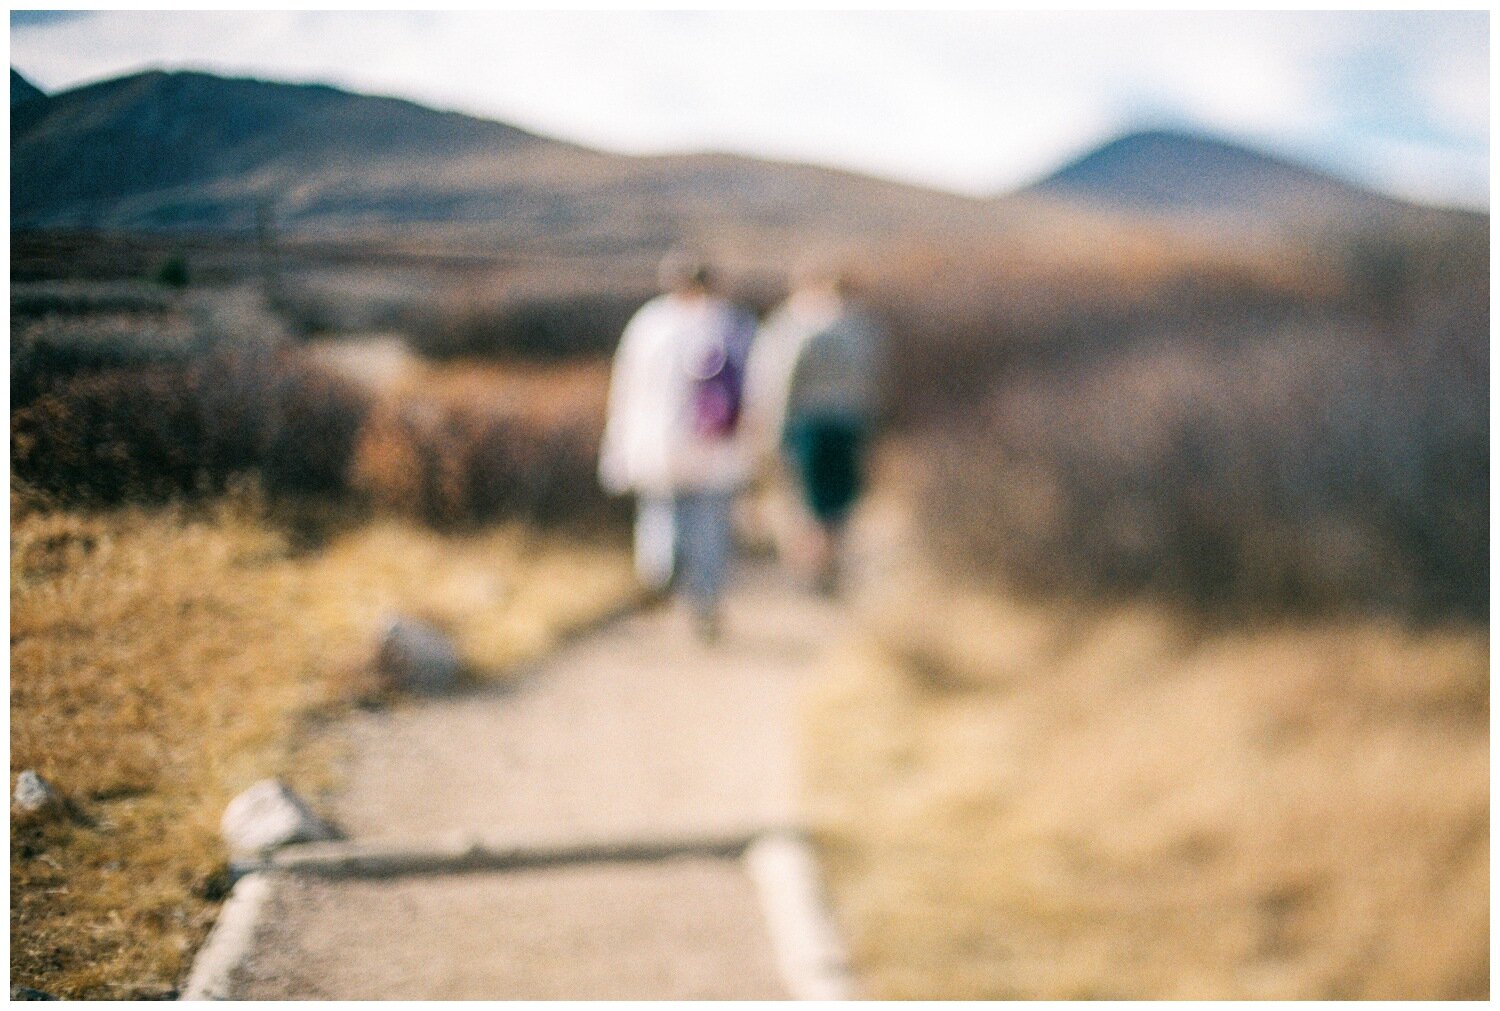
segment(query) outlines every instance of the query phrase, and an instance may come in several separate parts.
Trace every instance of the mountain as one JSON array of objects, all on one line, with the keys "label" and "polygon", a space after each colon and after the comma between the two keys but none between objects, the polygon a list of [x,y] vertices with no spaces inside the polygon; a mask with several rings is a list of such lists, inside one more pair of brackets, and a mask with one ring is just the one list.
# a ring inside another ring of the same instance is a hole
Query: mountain
[{"label": "mountain", "polygon": [[280,227],[308,235],[368,234],[431,235],[513,246],[539,242],[594,251],[664,246],[709,231],[737,230],[782,243],[789,235],[871,235],[976,228],[995,213],[978,201],[832,170],[726,155],[636,157],[608,154],[537,136],[512,126],[324,86],[226,78],[200,73],[149,72],[89,85],[21,106],[12,116],[12,226],[128,230],[249,231],[262,207],[271,207]]},{"label": "mountain", "polygon": [[1120,137],[1070,163],[1032,187],[1031,192],[1103,208],[1168,215],[1252,216],[1291,221],[1309,215],[1321,218],[1386,213],[1406,205],[1312,169],[1223,141],[1175,131],[1146,131]]},{"label": "mountain", "polygon": [[46,97],[44,92],[12,68],[10,74],[10,104],[12,108],[23,103]]},{"label": "mountain", "polygon": [[354,96],[330,87],[218,78],[207,74],[148,72],[60,93],[44,106],[12,119],[12,212],[16,224],[57,222],[148,227],[187,223],[210,225],[242,197],[253,201],[314,180],[337,181],[389,164],[439,164],[469,155],[511,153],[550,143],[507,125],[431,110],[395,99]]},{"label": "mountain", "polygon": [[[779,258],[853,241],[878,249],[894,240],[990,241],[1023,231],[1071,231],[1103,217],[1189,218],[1218,225],[1233,217],[1261,226],[1292,227],[1334,219],[1363,222],[1415,209],[1321,173],[1223,142],[1180,133],[1154,132],[1125,136],[1076,161],[1027,191],[992,200],[975,199],[828,169],[725,154],[637,157],[597,152],[501,123],[319,85],[227,78],[202,73],[153,71],[105,81],[12,105],[12,228],[250,234],[269,211],[281,231],[311,237],[429,240],[489,251],[614,255],[658,251],[676,242],[704,240]],[[13,71],[13,96],[25,84]]]}]

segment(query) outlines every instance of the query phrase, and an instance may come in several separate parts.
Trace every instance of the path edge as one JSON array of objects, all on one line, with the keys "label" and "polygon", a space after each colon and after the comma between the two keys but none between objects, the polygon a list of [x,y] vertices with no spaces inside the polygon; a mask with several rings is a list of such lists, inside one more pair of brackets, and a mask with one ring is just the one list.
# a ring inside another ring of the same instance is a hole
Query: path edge
[{"label": "path edge", "polygon": [[792,999],[802,1001],[849,1001],[858,998],[846,948],[841,940],[825,900],[817,858],[805,834],[793,831],[771,831],[758,836],[747,848],[742,861],[759,894],[764,921],[781,974]]},{"label": "path edge", "polygon": [[258,924],[271,890],[270,876],[263,872],[252,872],[243,876],[234,884],[207,939],[194,958],[188,978],[179,999],[185,1001],[228,1000],[232,973],[244,962],[253,941]]}]

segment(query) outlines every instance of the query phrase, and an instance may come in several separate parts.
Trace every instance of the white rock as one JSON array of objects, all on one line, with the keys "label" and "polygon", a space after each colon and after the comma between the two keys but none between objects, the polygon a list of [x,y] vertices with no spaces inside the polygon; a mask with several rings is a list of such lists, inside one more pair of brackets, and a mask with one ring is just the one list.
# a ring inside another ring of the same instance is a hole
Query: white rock
[{"label": "white rock", "polygon": [[336,833],[280,780],[268,779],[256,783],[234,798],[226,808],[221,823],[221,831],[232,852],[243,854],[260,853],[283,845],[335,838]]},{"label": "white rock", "polygon": [[376,663],[379,674],[390,685],[401,690],[425,694],[436,694],[451,690],[457,683],[460,667],[457,651],[447,636],[429,624],[406,617],[397,617],[390,621],[380,643]]},{"label": "white rock", "polygon": [[12,808],[14,813],[25,816],[37,816],[62,810],[62,799],[52,786],[36,772],[28,769],[20,773],[17,779],[13,795]]}]

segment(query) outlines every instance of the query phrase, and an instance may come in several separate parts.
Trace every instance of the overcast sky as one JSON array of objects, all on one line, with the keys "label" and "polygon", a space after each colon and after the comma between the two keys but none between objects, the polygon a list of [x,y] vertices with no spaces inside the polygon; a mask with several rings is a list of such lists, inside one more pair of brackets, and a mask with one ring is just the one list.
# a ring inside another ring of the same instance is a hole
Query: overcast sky
[{"label": "overcast sky", "polygon": [[1188,13],[761,13],[217,12],[12,12],[11,63],[47,91],[156,66],[301,81],[319,81],[489,117],[594,146],[631,153],[716,149],[831,165],[978,195],[1024,184],[1115,134],[1146,126],[1189,127],[1254,144],[1402,196],[1488,207],[1488,13],[1480,12]]}]

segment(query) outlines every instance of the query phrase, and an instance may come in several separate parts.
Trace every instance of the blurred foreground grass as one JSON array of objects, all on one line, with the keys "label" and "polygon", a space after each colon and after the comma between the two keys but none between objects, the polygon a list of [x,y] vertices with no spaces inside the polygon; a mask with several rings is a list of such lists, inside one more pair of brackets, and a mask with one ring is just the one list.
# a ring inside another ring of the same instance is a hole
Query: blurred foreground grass
[{"label": "blurred foreground grass", "polygon": [[1059,608],[912,579],[868,604],[865,627],[840,654],[804,709],[806,797],[839,915],[869,997],[894,999],[1485,998],[1489,987],[1488,630],[1477,623],[1413,629],[1394,621],[1358,617],[1233,625],[1205,624],[1148,604]]},{"label": "blurred foreground grass", "polygon": [[36,768],[74,804],[74,817],[44,825],[13,825],[11,859],[11,981],[65,997],[127,998],[169,995],[212,922],[225,857],[216,828],[226,801],[257,778],[277,774],[309,793],[328,786],[330,754],[315,732],[320,722],[362,694],[361,671],[386,613],[418,613],[452,632],[473,675],[501,678],[570,630],[620,606],[633,591],[627,557],[614,545],[581,543],[517,524],[460,534],[443,534],[395,518],[362,522],[324,514],[325,536],[312,548],[298,542],[255,495],[242,494],[191,506],[130,507],[104,511],[40,508],[13,496],[11,544],[11,770]]},{"label": "blurred foreground grass", "polygon": [[971,273],[940,269],[954,301],[911,300],[904,318],[931,331],[892,355],[903,410],[926,421],[875,482],[893,516],[872,597],[805,712],[805,800],[867,996],[891,998],[1483,999],[1489,992],[1489,246],[1486,221],[1427,231],[1373,231],[1304,247],[1309,259],[1268,257],[1289,273],[1222,272],[1200,257],[1175,279],[1130,268],[1169,265],[1159,256],[1110,257],[1105,272],[1148,284],[1091,284],[1049,267],[1055,299],[970,282]]}]

